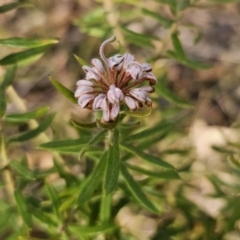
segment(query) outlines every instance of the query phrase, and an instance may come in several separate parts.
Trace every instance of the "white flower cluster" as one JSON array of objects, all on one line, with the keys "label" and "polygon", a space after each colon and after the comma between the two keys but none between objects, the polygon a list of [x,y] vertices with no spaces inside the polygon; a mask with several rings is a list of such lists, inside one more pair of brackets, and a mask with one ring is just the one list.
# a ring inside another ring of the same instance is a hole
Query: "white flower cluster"
[{"label": "white flower cluster", "polygon": [[[122,102],[125,102],[129,109],[133,111],[140,108],[145,104],[151,107],[152,101],[148,98],[148,94],[154,91],[153,85],[155,85],[157,81],[156,77],[151,73],[152,69],[150,65],[146,63],[141,64],[135,61],[133,55],[126,53],[122,55],[120,54],[115,55],[107,59],[104,54],[104,49],[107,44],[115,40],[115,35],[102,43],[99,53],[102,60],[96,59],[92,59],[92,67],[83,66],[83,70],[87,73],[85,79],[78,81],[75,95],[81,108],[86,108],[94,110],[99,110],[100,108],[103,112],[102,122],[110,122],[115,120],[119,114],[120,110],[120,106]],[[148,84],[146,85],[146,80]]]}]

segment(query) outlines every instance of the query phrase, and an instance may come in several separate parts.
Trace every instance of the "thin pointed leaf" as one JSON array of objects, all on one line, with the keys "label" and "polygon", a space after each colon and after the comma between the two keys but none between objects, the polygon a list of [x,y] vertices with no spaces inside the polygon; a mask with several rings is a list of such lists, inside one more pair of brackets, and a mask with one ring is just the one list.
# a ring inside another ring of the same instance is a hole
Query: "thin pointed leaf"
[{"label": "thin pointed leaf", "polygon": [[135,166],[126,163],[126,166],[131,169],[145,175],[149,177],[161,179],[180,179],[180,178],[177,172],[172,170],[168,170],[159,172],[154,172]]},{"label": "thin pointed leaf", "polygon": [[30,228],[32,227],[33,223],[31,214],[27,207],[26,202],[26,200],[23,195],[22,195],[20,191],[16,190],[14,193],[14,195],[18,210],[22,218],[26,225]]},{"label": "thin pointed leaf", "polygon": [[123,113],[130,116],[140,118],[148,117],[151,113],[152,109],[152,107],[145,107],[147,108],[143,108],[143,109],[132,112],[128,111],[124,111]]},{"label": "thin pointed leaf", "polygon": [[48,112],[49,108],[49,107],[44,106],[29,112],[16,114],[10,114],[5,116],[5,120],[6,122],[15,123],[20,123],[29,121],[31,119],[35,119],[39,118],[43,116]]},{"label": "thin pointed leaf", "polygon": [[72,123],[74,127],[82,129],[80,128],[88,128],[86,129],[92,128],[96,128],[97,126],[96,122],[88,123],[81,123],[74,120],[71,120],[71,124]]},{"label": "thin pointed leaf", "polygon": [[176,33],[172,34],[172,42],[174,47],[175,53],[178,59],[184,61],[186,58],[186,56],[181,44],[181,43]]},{"label": "thin pointed leaf", "polygon": [[79,159],[81,159],[81,158],[84,154],[90,147],[96,143],[106,134],[106,130],[104,129],[92,137],[86,145],[82,147],[82,148],[79,154]]},{"label": "thin pointed leaf", "polygon": [[195,69],[208,69],[212,67],[212,65],[200,62],[195,61],[188,59],[187,59],[183,62],[181,63],[188,67]]},{"label": "thin pointed leaf", "polygon": [[11,3],[3,5],[0,6],[0,14],[3,13],[10,11],[19,7],[28,6],[32,6],[32,4],[24,2],[15,2]]},{"label": "thin pointed leaf", "polygon": [[37,208],[35,207],[33,208],[32,206],[31,211],[33,216],[38,220],[45,225],[47,224],[47,225],[55,228],[59,226],[59,222],[57,220],[54,215],[50,214],[47,213],[38,207]]},{"label": "thin pointed leaf", "polygon": [[104,176],[104,186],[103,184],[104,194],[106,195],[112,192],[117,184],[119,173],[120,162],[119,147],[119,133],[117,129],[115,128],[113,131],[112,135],[112,139],[110,140],[110,144],[109,148],[108,153],[106,168]]},{"label": "thin pointed leaf", "polygon": [[171,128],[173,125],[173,123],[167,122],[161,122],[155,126],[151,128],[149,128],[145,130],[143,130],[130,136],[126,136],[126,138],[124,138],[124,141],[128,141],[127,142],[139,140],[151,137],[156,134],[158,134],[162,131],[166,131],[164,130]]},{"label": "thin pointed leaf", "polygon": [[53,86],[68,99],[72,102],[76,104],[77,104],[77,100],[74,96],[74,93],[70,90],[64,86],[59,82],[51,77],[49,77],[50,80]]},{"label": "thin pointed leaf", "polygon": [[80,206],[85,202],[89,200],[91,197],[93,193],[100,183],[103,177],[105,168],[106,168],[107,158],[107,153],[109,152],[105,151],[99,161],[98,165],[95,168],[91,174],[81,185],[79,191],[79,196],[77,200],[77,205]]},{"label": "thin pointed leaf", "polygon": [[139,184],[135,181],[128,171],[123,162],[121,165],[121,172],[123,176],[126,183],[128,189],[132,194],[135,199],[144,207],[153,212],[158,213],[159,213],[159,211],[153,203],[147,198]]},{"label": "thin pointed leaf", "polygon": [[48,183],[45,184],[48,195],[52,203],[53,207],[54,210],[58,218],[58,219],[62,219],[61,218],[59,211],[59,199],[56,189]]},{"label": "thin pointed leaf", "polygon": [[146,161],[157,165],[162,167],[174,170],[174,167],[170,164],[168,163],[156,156],[148,154],[126,143],[121,143],[120,145],[124,150],[137,156],[141,158],[141,159]]},{"label": "thin pointed leaf", "polygon": [[1,86],[2,86],[3,89],[5,89],[13,83],[15,76],[17,68],[17,66],[15,65],[7,69],[4,79],[4,80]]},{"label": "thin pointed leaf", "polygon": [[6,111],[7,104],[6,102],[6,98],[4,89],[0,86],[0,118],[3,117]]},{"label": "thin pointed leaf", "polygon": [[85,66],[88,65],[87,62],[78,56],[74,54],[74,56],[77,61],[81,66]]},{"label": "thin pointed leaf", "polygon": [[6,39],[0,39],[0,45],[2,45],[10,47],[28,48],[34,48],[43,46],[47,45],[56,44],[59,42],[57,39],[36,39],[18,38],[10,38]]},{"label": "thin pointed leaf", "polygon": [[44,149],[49,150],[60,152],[79,152],[83,146],[87,144],[89,142],[89,138],[80,138],[78,139],[72,139],[57,141],[53,141],[41,144],[39,147],[40,149]]},{"label": "thin pointed leaf", "polygon": [[180,107],[187,108],[189,108],[194,107],[191,104],[184,100],[179,97],[173,93],[165,86],[159,81],[155,89],[157,93],[166,99],[170,102],[174,103],[175,104]]},{"label": "thin pointed leaf", "polygon": [[20,63],[30,60],[33,58],[35,59],[36,56],[39,56],[46,52],[52,45],[46,45],[41,47],[33,48],[23,51],[16,53],[11,54],[7,56],[0,60],[0,65],[8,65]]},{"label": "thin pointed leaf", "polygon": [[36,180],[35,179],[33,172],[25,166],[18,161],[16,160],[11,160],[10,162],[10,166],[22,177],[26,179],[32,180]]},{"label": "thin pointed leaf", "polygon": [[12,142],[26,141],[31,139],[37,136],[41,133],[45,131],[50,125],[53,120],[55,115],[53,114],[49,114],[38,127],[32,130],[27,131],[12,138],[11,137],[9,141]]},{"label": "thin pointed leaf", "polygon": [[155,19],[159,22],[166,28],[170,28],[174,22],[173,20],[169,19],[166,18],[162,16],[158,13],[151,11],[145,8],[142,8],[142,12],[143,14],[151,17]]},{"label": "thin pointed leaf", "polygon": [[103,234],[110,231],[114,230],[116,227],[115,225],[111,224],[105,224],[107,225],[95,226],[86,226],[73,225],[69,226],[70,233],[71,232],[75,234],[80,234],[80,236],[84,235],[86,236],[90,236],[98,234]]},{"label": "thin pointed leaf", "polygon": [[151,36],[146,34],[142,34],[134,32],[124,27],[121,27],[121,28],[125,34],[125,37],[127,41],[136,45],[143,47],[148,47],[153,48],[152,39],[157,40],[157,39]]},{"label": "thin pointed leaf", "polygon": [[240,162],[235,158],[233,154],[231,155],[230,156],[230,160],[239,170],[240,168]]}]

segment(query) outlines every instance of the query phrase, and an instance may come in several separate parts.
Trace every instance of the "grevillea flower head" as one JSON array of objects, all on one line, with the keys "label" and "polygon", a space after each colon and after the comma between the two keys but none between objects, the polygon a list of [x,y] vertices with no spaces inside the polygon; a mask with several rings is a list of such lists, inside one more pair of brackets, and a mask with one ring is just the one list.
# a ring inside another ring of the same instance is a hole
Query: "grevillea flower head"
[{"label": "grevillea flower head", "polygon": [[102,110],[103,112],[102,121],[107,123],[115,120],[119,115],[121,104],[125,103],[132,112],[146,105],[151,108],[152,102],[148,95],[149,93],[154,92],[154,86],[157,81],[156,77],[151,73],[152,69],[150,65],[146,63],[141,64],[134,60],[134,56],[128,53],[122,54],[117,54],[107,59],[104,53],[105,46],[115,40],[115,36],[114,36],[104,41],[101,45],[99,52],[101,60],[94,58],[91,62],[93,67],[85,66],[82,67],[86,74],[85,79],[79,80],[77,83],[77,88],[75,92],[75,95],[81,108],[87,108],[93,110]]}]

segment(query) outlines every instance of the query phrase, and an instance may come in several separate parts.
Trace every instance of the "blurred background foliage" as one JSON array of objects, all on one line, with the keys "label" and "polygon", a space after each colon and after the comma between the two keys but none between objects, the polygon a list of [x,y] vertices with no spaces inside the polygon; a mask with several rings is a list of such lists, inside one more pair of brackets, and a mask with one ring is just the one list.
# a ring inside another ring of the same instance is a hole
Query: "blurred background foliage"
[{"label": "blurred background foliage", "polygon": [[[239,151],[240,147],[239,114],[240,92],[239,78],[240,48],[240,3],[236,0],[102,0],[93,1],[73,0],[34,0],[13,2],[6,0],[0,0],[0,111],[1,119],[0,239],[8,240],[67,239],[178,240],[186,239],[193,240],[235,240],[240,239],[239,183],[240,177]],[[84,78],[84,73],[75,56],[79,57],[88,63],[98,55],[99,47],[102,41],[115,34],[118,41],[108,48],[108,54],[115,52],[128,52],[134,55],[139,62],[149,62],[153,67],[153,71],[159,82],[153,95],[154,104],[152,114],[142,120],[127,122],[120,129],[122,136],[126,137],[125,141],[133,144],[138,143],[137,147],[162,158],[175,167],[176,172],[168,170],[160,173],[161,168],[150,165],[127,153],[122,158],[134,178],[161,212],[156,214],[139,205],[137,200],[132,197],[121,176],[112,201],[107,197],[101,197],[99,189],[95,191],[91,200],[83,204],[74,204],[79,194],[81,184],[92,171],[102,146],[95,146],[79,160],[79,150],[88,143],[92,136],[89,130],[75,129],[69,119],[87,123],[95,118],[90,111],[81,109],[58,93],[49,80],[49,75],[74,92],[76,80]],[[111,206],[111,213],[104,210],[104,206]],[[55,142],[46,144],[50,141],[62,141],[60,145]]]}]

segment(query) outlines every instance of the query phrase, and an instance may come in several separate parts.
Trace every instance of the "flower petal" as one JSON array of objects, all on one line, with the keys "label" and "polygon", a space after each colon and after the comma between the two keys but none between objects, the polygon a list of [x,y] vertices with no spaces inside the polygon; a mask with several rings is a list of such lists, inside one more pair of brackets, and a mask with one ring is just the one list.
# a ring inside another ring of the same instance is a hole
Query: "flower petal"
[{"label": "flower petal", "polygon": [[142,63],[144,64],[141,64],[143,71],[147,72],[151,72],[152,71],[152,67],[147,63]]},{"label": "flower petal", "polygon": [[94,99],[95,96],[92,94],[84,94],[80,96],[78,100],[78,104],[83,108],[85,108],[89,102],[90,101],[93,99]]},{"label": "flower petal", "polygon": [[111,85],[108,91],[107,95],[109,102],[114,103],[116,103],[123,100],[124,96],[124,95],[121,89],[120,89],[116,87],[114,86],[116,85]]},{"label": "flower petal", "polygon": [[84,80],[78,80],[76,84],[78,85],[76,86],[93,86],[93,82],[92,82],[88,80],[82,79]]},{"label": "flower petal", "polygon": [[150,84],[153,85],[155,85],[157,82],[157,80],[155,76],[151,73],[146,73],[146,75],[145,73],[143,77],[148,80],[150,80]]},{"label": "flower petal", "polygon": [[82,87],[78,87],[74,95],[76,98],[79,98],[81,95],[92,92],[93,90],[93,88],[89,86],[80,86]]},{"label": "flower petal", "polygon": [[146,102],[146,105],[150,107],[151,105],[152,107],[152,102],[150,98],[147,98],[145,104]]},{"label": "flower petal", "polygon": [[112,120],[115,120],[119,113],[120,107],[119,103],[116,103],[112,105],[112,107],[110,115]]},{"label": "flower petal", "polygon": [[86,66],[81,67],[83,68],[83,69],[86,73],[86,79],[89,80],[96,79],[94,80],[99,81],[101,78],[100,74],[98,73],[96,68],[94,66],[93,68]]},{"label": "flower petal", "polygon": [[140,89],[136,88],[137,89],[133,89],[129,92],[131,96],[132,96],[138,100],[142,102],[145,102],[147,97],[147,93],[144,91]]},{"label": "flower petal", "polygon": [[124,59],[123,64],[123,68],[126,70],[128,66],[129,63],[134,61],[134,56],[128,53],[126,53],[123,55]]},{"label": "flower petal", "polygon": [[143,91],[151,93],[154,92],[154,88],[151,86],[141,86],[143,87],[139,87],[138,89]]},{"label": "flower petal", "polygon": [[102,103],[104,98],[106,98],[106,95],[104,94],[100,94],[94,99],[93,106],[93,110],[97,110],[97,109],[101,108]]},{"label": "flower petal", "polygon": [[104,67],[102,63],[99,59],[95,58],[93,59],[91,60],[93,61],[91,61],[93,65],[97,70],[100,74],[103,74],[105,71]]},{"label": "flower petal", "polygon": [[125,96],[124,101],[125,99],[125,102],[131,111],[132,110],[136,110],[137,106],[135,100],[132,98],[128,96]]},{"label": "flower petal", "polygon": [[108,67],[109,65],[110,69],[114,69],[112,68],[117,67],[117,70],[120,70],[122,67],[122,63],[124,59],[124,58],[121,54],[118,54],[114,55],[115,56],[109,58],[108,61]]},{"label": "flower petal", "polygon": [[141,78],[143,72],[142,68],[140,64],[136,62],[130,62],[127,67],[126,73],[129,73],[133,79],[137,80]]}]

